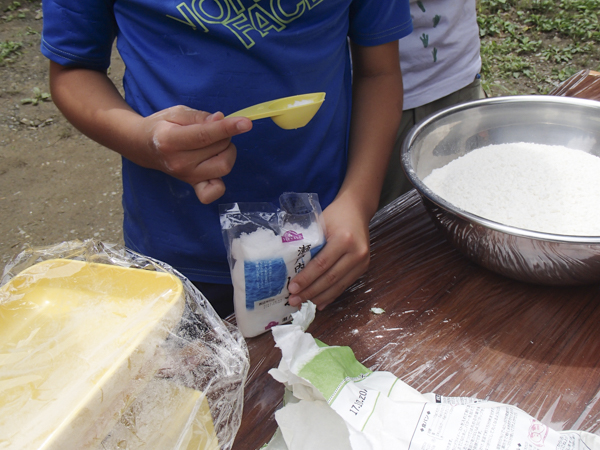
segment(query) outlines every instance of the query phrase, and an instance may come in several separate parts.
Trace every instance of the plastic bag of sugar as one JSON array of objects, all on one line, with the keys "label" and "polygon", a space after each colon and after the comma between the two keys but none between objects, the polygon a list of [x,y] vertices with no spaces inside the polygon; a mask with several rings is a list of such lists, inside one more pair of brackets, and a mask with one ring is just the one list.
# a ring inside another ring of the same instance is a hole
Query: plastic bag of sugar
[{"label": "plastic bag of sugar", "polygon": [[274,326],[291,321],[293,313],[299,310],[286,302],[290,295],[287,288],[290,282],[325,244],[325,228],[317,193],[285,193],[280,196],[280,207],[267,203],[237,203],[220,205],[220,221],[234,289],[234,308],[237,324],[244,337],[253,337],[268,331]]}]

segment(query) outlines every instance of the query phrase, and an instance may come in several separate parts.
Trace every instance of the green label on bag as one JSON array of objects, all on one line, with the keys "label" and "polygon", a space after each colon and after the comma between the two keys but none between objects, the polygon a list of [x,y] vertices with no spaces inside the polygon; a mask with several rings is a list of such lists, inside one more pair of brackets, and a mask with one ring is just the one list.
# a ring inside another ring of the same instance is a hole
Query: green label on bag
[{"label": "green label on bag", "polygon": [[[307,380],[320,391],[323,396],[331,403],[339,391],[346,383],[362,379],[370,375],[372,372],[356,360],[353,351],[348,347],[327,347],[325,346],[316,356],[299,371],[298,375]],[[321,348],[323,344],[317,340],[317,343]]]}]

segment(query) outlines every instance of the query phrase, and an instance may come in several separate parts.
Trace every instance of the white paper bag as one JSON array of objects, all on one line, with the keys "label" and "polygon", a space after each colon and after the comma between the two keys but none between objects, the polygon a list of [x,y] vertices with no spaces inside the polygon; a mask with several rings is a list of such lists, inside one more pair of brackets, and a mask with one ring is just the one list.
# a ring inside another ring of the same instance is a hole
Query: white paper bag
[{"label": "white paper bag", "polygon": [[431,393],[421,394],[387,371],[370,371],[357,361],[349,347],[330,347],[316,340],[305,331],[314,316],[314,305],[306,303],[291,324],[274,327],[273,332],[276,344],[282,351],[282,359],[277,369],[271,369],[270,374],[286,386],[286,405],[275,414],[279,429],[265,450],[442,450],[477,449],[554,449],[559,450],[600,449],[600,437],[583,431],[555,431],[514,406],[474,398],[444,397]]}]

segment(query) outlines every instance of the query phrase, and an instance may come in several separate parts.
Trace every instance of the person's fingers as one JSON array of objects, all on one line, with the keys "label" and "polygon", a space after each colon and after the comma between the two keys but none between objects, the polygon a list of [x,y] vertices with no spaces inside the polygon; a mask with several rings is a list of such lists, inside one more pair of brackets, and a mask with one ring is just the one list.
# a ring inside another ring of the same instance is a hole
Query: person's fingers
[{"label": "person's fingers", "polygon": [[316,305],[319,311],[323,310],[328,305],[335,301],[343,293],[362,273],[355,274],[353,273],[348,273],[335,284],[335,285],[327,287],[319,294],[315,296],[311,296],[309,299]]},{"label": "person's fingers", "polygon": [[209,203],[221,197],[225,191],[225,186],[221,178],[231,172],[238,152],[231,141],[232,136],[248,131],[252,128],[252,122],[245,117],[224,118],[223,113],[217,112],[212,114],[182,106],[176,106],[156,113],[146,118],[146,136],[149,148],[153,151],[162,171],[193,186],[197,196],[202,203]]},{"label": "person's fingers", "polygon": [[[350,256],[344,256],[326,272],[308,285],[306,288],[295,292],[288,300],[291,306],[299,306],[303,301],[310,300],[316,304],[320,311],[342,294],[346,288],[352,284],[356,279],[366,271],[366,264],[356,264]],[[290,292],[295,289],[291,288]]]},{"label": "person's fingers", "polygon": [[[163,130],[157,130],[155,142],[156,147],[166,153],[173,151],[187,151],[206,150],[214,144],[221,142],[226,142],[233,136],[248,131],[252,128],[252,122],[247,119],[243,119],[237,121],[232,118],[219,121],[183,126],[175,125]],[[219,150],[215,148],[215,155]]]},{"label": "person's fingers", "polygon": [[225,192],[225,185],[221,179],[217,178],[218,179],[212,179],[198,183],[193,186],[196,194],[201,203],[206,204],[211,203],[221,197]]},{"label": "person's fingers", "polygon": [[306,300],[310,300],[322,307],[330,303],[367,270],[369,263],[369,248],[368,244],[361,245],[360,241],[355,239],[350,233],[342,233],[332,237],[323,248],[289,284],[288,289],[291,295],[288,300],[292,306],[298,306]]},{"label": "person's fingers", "polygon": [[212,113],[187,107],[188,106],[178,105],[157,112],[148,117],[159,120],[163,120],[183,126],[208,122],[218,121],[224,118],[224,114],[219,111]]},{"label": "person's fingers", "polygon": [[159,156],[158,160],[160,161],[165,172],[177,178],[194,185],[201,181],[224,176],[230,172],[235,162],[237,154],[236,148],[230,139],[221,140],[205,147],[194,151],[170,149],[162,143],[160,137],[156,137],[154,146],[155,150]]},{"label": "person's fingers", "polygon": [[205,160],[199,160],[191,161],[185,174],[181,175],[180,179],[193,185],[206,180],[222,177],[230,173],[235,163],[237,152],[236,148],[230,141],[228,146],[217,154]]},{"label": "person's fingers", "polygon": [[[154,145],[159,150],[166,153],[173,151],[179,151],[203,149],[221,141],[225,141],[236,135],[249,131],[252,127],[252,123],[249,119],[241,117],[233,118],[222,118],[222,113],[205,116],[201,112],[185,110],[180,116],[165,115],[169,118],[157,123],[153,135]],[[191,117],[196,117],[198,121],[192,121]]]},{"label": "person's fingers", "polygon": [[209,115],[205,119],[206,122],[214,122],[220,120],[221,120],[224,118],[224,114],[223,113],[219,111]]},{"label": "person's fingers", "polygon": [[329,283],[330,285],[335,283],[335,273],[329,273],[330,269],[333,265],[343,254],[336,254],[333,244],[330,247],[328,241],[321,251],[316,254],[309,262],[291,281],[288,286],[288,290],[292,295],[288,300],[292,306],[298,306],[311,295],[316,295],[321,291],[317,291],[315,283],[318,278],[323,277],[322,285]]}]

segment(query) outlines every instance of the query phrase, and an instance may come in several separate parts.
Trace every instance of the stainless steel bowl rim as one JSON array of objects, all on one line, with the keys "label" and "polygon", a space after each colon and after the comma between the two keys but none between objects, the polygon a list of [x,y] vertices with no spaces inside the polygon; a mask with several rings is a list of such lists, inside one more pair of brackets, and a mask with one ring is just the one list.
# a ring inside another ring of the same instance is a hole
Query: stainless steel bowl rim
[{"label": "stainless steel bowl rim", "polygon": [[529,230],[496,222],[474,214],[457,207],[436,194],[417,177],[409,162],[409,155],[412,142],[427,125],[438,120],[442,117],[451,115],[456,112],[477,107],[483,104],[517,103],[528,102],[551,103],[563,103],[573,105],[578,105],[596,110],[600,113],[600,101],[566,97],[540,96],[530,95],[528,96],[519,96],[497,97],[472,101],[446,108],[427,117],[413,127],[404,141],[401,152],[401,158],[403,169],[413,185],[417,186],[420,194],[441,208],[465,220],[493,230],[511,235],[533,239],[567,243],[596,245],[600,244],[600,236],[589,236],[567,235],[548,233]]}]

